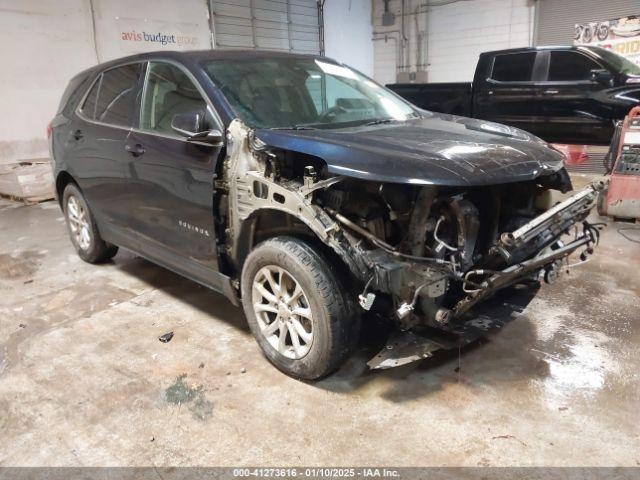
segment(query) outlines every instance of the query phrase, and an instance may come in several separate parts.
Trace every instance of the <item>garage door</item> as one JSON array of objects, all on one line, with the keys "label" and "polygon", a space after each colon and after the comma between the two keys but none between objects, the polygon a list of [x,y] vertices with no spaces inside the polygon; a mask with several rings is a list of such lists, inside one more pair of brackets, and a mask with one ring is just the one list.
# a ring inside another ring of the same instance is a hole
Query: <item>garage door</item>
[{"label": "garage door", "polygon": [[301,53],[320,54],[320,34],[318,8],[316,0],[211,0],[215,44],[217,48],[241,48],[274,50]]},{"label": "garage door", "polygon": [[613,19],[624,16],[640,14],[640,2],[636,0],[617,0],[613,1],[599,0],[537,0],[535,40],[536,45],[567,45],[572,44],[575,24]]}]

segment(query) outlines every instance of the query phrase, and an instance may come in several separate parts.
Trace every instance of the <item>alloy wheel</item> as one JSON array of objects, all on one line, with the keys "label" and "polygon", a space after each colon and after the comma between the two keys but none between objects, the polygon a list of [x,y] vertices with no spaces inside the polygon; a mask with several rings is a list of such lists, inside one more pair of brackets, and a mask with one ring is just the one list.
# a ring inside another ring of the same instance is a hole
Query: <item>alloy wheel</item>
[{"label": "alloy wheel", "polygon": [[252,301],[254,310],[261,333],[273,348],[285,357],[296,360],[303,358],[310,351],[313,340],[313,330],[314,324],[313,317],[307,297],[300,284],[288,271],[281,267],[269,264],[258,271],[254,279],[252,289]]},{"label": "alloy wheel", "polygon": [[72,234],[75,242],[78,247],[84,251],[87,251],[91,246],[91,234],[86,210],[74,195],[68,196],[67,205],[67,216]]}]

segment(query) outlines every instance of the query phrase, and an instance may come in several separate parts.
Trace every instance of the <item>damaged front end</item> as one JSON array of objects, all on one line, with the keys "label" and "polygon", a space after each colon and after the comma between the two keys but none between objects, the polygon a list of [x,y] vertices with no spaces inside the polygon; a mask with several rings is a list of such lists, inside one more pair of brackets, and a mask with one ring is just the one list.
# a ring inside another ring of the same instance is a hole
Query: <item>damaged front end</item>
[{"label": "damaged front end", "polygon": [[393,335],[382,352],[368,363],[373,368],[388,368],[429,356],[437,349],[448,348],[470,342],[494,326],[501,326],[503,319],[484,313],[479,317],[474,307],[500,291],[519,283],[531,283],[543,279],[549,284],[555,281],[563,264],[572,253],[579,251],[581,261],[585,261],[598,241],[598,228],[586,220],[602,185],[597,182],[547,210],[553,177],[528,182],[475,189],[471,188],[407,187],[384,185],[365,188],[370,194],[377,189],[379,199],[370,196],[369,201],[376,206],[363,213],[362,207],[353,208],[353,195],[367,195],[353,187],[343,190],[343,200],[335,204],[336,192],[324,191],[318,198],[337,221],[359,239],[372,246],[362,254],[372,270],[359,299],[362,307],[368,311],[378,303],[384,304],[402,333]]},{"label": "damaged front end", "polygon": [[[218,236],[231,269],[239,270],[243,257],[268,229],[312,234],[332,250],[347,268],[358,286],[358,301],[362,309],[392,320],[397,328],[386,347],[368,363],[371,368],[388,368],[430,356],[437,349],[454,347],[473,340],[502,321],[486,313],[478,314],[486,302],[497,293],[517,284],[536,283],[542,279],[552,284],[569,256],[577,251],[584,262],[598,242],[598,228],[586,220],[603,185],[596,183],[554,205],[552,191],[566,192],[572,188],[564,168],[546,170],[533,178],[496,184],[430,185],[426,182],[394,182],[370,180],[332,173],[322,158],[268,145],[237,119],[228,130],[228,150],[221,178],[215,183],[219,193],[220,229]],[[261,212],[267,212],[267,221],[259,221]]]}]

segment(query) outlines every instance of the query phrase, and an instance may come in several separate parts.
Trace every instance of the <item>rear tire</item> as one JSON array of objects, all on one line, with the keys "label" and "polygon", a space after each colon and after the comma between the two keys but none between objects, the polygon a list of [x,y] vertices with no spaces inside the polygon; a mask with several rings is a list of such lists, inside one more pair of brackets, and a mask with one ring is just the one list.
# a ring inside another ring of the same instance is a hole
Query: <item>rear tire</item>
[{"label": "rear tire", "polygon": [[347,289],[342,286],[336,273],[339,270],[308,244],[296,238],[283,236],[267,240],[257,246],[246,259],[242,273],[242,303],[251,330],[267,359],[284,373],[298,379],[316,380],[333,372],[344,362],[357,344],[359,327],[356,310]]},{"label": "rear tire", "polygon": [[77,253],[82,260],[92,264],[104,262],[115,256],[118,250],[117,246],[105,242],[101,237],[93,216],[87,203],[80,189],[75,184],[71,183],[65,187],[62,199],[63,211],[65,216],[68,232],[72,243]]}]

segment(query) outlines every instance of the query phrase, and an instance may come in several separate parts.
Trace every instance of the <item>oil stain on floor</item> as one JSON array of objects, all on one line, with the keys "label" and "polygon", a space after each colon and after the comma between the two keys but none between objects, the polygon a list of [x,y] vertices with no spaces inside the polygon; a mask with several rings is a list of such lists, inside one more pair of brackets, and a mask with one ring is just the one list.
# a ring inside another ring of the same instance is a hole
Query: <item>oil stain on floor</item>
[{"label": "oil stain on floor", "polygon": [[45,254],[33,251],[26,251],[13,255],[5,253],[0,254],[0,277],[10,280],[18,280],[26,278],[34,274],[39,269],[43,255]]},{"label": "oil stain on floor", "polygon": [[205,421],[212,416],[213,410],[213,403],[206,398],[202,386],[197,386],[191,387],[186,382],[187,374],[182,374],[177,377],[172,385],[167,388],[164,393],[164,398],[167,403],[179,406],[185,404],[195,419]]}]

